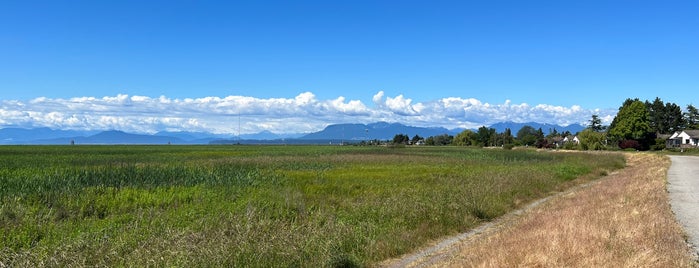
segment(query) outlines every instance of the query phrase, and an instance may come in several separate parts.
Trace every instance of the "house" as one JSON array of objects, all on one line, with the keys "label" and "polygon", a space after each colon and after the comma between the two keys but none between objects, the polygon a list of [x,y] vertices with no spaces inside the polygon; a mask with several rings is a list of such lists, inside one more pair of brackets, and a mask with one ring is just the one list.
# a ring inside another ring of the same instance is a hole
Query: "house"
[{"label": "house", "polygon": [[666,148],[682,148],[695,147],[699,147],[699,130],[685,130],[676,132],[666,140]]},{"label": "house", "polygon": [[555,136],[551,138],[551,142],[557,147],[559,147],[563,146],[563,137],[559,136]]},{"label": "house", "polygon": [[562,143],[564,144],[568,142],[574,142],[575,144],[579,144],[580,142],[580,141],[577,136],[565,136],[567,137],[563,138]]}]

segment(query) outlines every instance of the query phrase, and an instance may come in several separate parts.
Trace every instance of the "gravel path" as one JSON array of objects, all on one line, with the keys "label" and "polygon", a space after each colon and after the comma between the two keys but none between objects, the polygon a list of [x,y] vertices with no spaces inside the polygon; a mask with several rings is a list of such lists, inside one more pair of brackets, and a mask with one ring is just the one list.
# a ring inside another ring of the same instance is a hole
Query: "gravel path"
[{"label": "gravel path", "polygon": [[672,163],[668,171],[668,188],[671,206],[679,223],[682,225],[688,236],[688,241],[694,250],[699,254],[699,157],[695,156],[670,156]]}]

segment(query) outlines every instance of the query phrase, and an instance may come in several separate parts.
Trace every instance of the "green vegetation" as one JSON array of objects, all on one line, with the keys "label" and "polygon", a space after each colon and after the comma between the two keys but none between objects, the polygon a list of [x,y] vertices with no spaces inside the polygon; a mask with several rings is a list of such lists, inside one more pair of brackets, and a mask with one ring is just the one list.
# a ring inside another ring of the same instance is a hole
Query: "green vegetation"
[{"label": "green vegetation", "polygon": [[4,146],[0,148],[0,266],[21,267],[50,266],[223,266],[266,267],[291,266],[314,267],[367,265],[411,251],[432,239],[464,231],[518,207],[527,202],[576,183],[574,179],[587,174],[591,178],[624,166],[622,155],[538,152],[531,150],[488,150],[453,147],[386,148],[382,147],[326,146]]},{"label": "green vegetation", "polygon": [[[681,107],[673,103],[665,103],[657,96],[653,102],[647,101],[643,102],[638,99],[626,99],[620,108],[617,114],[609,126],[602,125],[602,120],[598,115],[593,114],[586,129],[577,133],[571,133],[567,131],[560,133],[555,129],[550,130],[546,136],[541,128],[537,129],[530,126],[524,126],[513,136],[510,129],[505,129],[502,133],[498,133],[495,129],[482,126],[475,132],[471,130],[465,130],[455,136],[445,134],[438,136],[427,137],[424,144],[429,145],[451,145],[460,146],[513,148],[515,146],[533,146],[537,148],[574,150],[626,150],[630,151],[645,150],[666,150],[666,139],[676,131],[692,129],[699,129],[699,110],[692,105],[688,105],[684,114]],[[415,142],[409,142],[409,136],[400,133],[393,139],[393,144],[419,144]]]}]

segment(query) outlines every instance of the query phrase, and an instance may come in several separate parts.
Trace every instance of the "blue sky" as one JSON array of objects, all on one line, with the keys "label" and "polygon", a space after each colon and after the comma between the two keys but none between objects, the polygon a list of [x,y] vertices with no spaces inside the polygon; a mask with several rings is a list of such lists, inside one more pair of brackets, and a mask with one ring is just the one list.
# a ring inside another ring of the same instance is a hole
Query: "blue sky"
[{"label": "blue sky", "polygon": [[[291,119],[300,115],[285,114],[303,110],[302,116],[312,117],[304,127],[291,127],[258,118],[249,122],[248,131],[267,130],[280,132],[310,131],[331,123],[383,120],[449,127],[468,127],[503,120],[523,121],[536,120],[562,124],[585,121],[593,112],[609,117],[628,96],[651,100],[657,96],[680,105],[699,104],[696,94],[699,88],[699,1],[28,1],[3,1],[0,5],[0,108],[0,125],[47,126],[58,128],[119,128],[151,132],[161,128],[182,129],[193,127],[162,122],[171,119],[200,119],[199,130],[227,131],[205,113],[186,114],[197,107],[180,107],[183,111],[175,115],[152,108],[176,109],[162,103],[186,103],[186,99],[227,107],[237,106],[222,112],[224,117],[232,113]],[[277,102],[294,102],[307,97],[312,94],[311,103],[302,101],[287,110],[265,110],[261,103],[277,107]],[[102,115],[122,123],[110,125],[89,116],[96,107],[114,112]],[[127,120],[120,115],[124,109],[138,110],[151,119]],[[144,130],[129,124],[144,124],[150,120],[159,122]],[[127,104],[109,102],[120,97],[137,98]],[[461,100],[459,107],[445,106],[449,99]],[[513,115],[512,105],[526,106]],[[257,109],[242,109],[251,101]],[[76,106],[68,103],[102,101]],[[62,119],[46,119],[50,113]],[[485,111],[498,111],[492,116]]]}]

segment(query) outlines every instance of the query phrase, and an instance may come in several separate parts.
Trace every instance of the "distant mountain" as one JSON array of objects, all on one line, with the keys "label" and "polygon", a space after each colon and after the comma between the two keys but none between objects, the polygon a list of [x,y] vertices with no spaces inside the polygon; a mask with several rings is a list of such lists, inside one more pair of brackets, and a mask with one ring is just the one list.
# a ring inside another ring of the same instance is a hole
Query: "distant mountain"
[{"label": "distant mountain", "polygon": [[88,136],[68,137],[49,139],[43,139],[25,142],[25,144],[59,144],[57,145],[65,144],[65,145],[73,143],[78,144],[189,144],[193,142],[187,142],[179,138],[162,136],[136,134],[132,134],[120,131],[105,131],[94,135]]},{"label": "distant mountain", "polygon": [[0,144],[19,144],[28,143],[35,140],[48,139],[62,138],[92,135],[98,132],[90,131],[57,130],[55,130],[48,128],[37,128],[33,129],[15,128],[4,128],[0,130]]},{"label": "distant mountain", "polygon": [[293,139],[298,138],[303,136],[305,134],[279,134],[268,131],[262,131],[262,132],[251,134],[244,134],[240,136],[240,139],[249,140],[270,140],[289,139]]},{"label": "distant mountain", "polygon": [[87,137],[83,139],[79,138],[75,140],[76,143],[99,144],[166,144],[170,143],[175,144],[181,144],[185,143],[182,139],[174,137],[160,136],[136,134],[132,134],[121,131],[106,131]]},{"label": "distant mountain", "polygon": [[231,134],[217,134],[202,132],[170,132],[162,131],[155,134],[157,136],[176,137],[185,141],[205,141],[227,139],[234,140],[238,139],[247,140],[272,140],[293,138],[297,138],[302,136],[304,134],[278,134],[268,131],[264,131],[256,133],[248,134],[243,134],[239,136]]},{"label": "distant mountain", "polygon": [[185,141],[191,141],[204,139],[225,138],[229,138],[234,137],[231,135],[215,134],[203,132],[186,132],[188,131],[174,132],[162,131],[155,134],[153,136],[169,137],[173,137],[178,138]]},{"label": "distant mountain", "polygon": [[408,126],[398,123],[380,122],[366,125],[362,124],[340,124],[330,125],[321,131],[305,135],[298,139],[311,140],[356,140],[371,140],[375,139],[382,140],[387,140],[391,139],[397,134],[405,134],[411,137],[415,135],[426,137],[445,134],[454,135],[458,132],[444,128],[431,128]]},{"label": "distant mountain", "polygon": [[491,125],[490,128],[494,128],[498,133],[504,132],[506,128],[510,129],[514,136],[522,127],[526,126],[530,126],[536,129],[541,128],[545,135],[551,132],[555,129],[559,133],[563,132],[568,131],[574,134],[581,131],[585,129],[585,127],[579,124],[572,124],[567,126],[563,126],[551,124],[530,122],[526,123],[503,122]]}]

